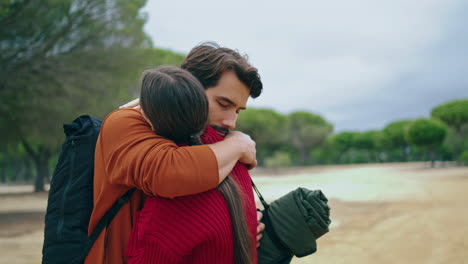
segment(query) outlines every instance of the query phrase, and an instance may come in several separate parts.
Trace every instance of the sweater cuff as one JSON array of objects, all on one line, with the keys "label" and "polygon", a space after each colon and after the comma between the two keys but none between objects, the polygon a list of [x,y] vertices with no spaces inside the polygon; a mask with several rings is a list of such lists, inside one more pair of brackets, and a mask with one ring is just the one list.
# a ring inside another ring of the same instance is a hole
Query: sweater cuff
[{"label": "sweater cuff", "polygon": [[196,146],[192,147],[192,152],[196,158],[198,164],[203,164],[199,169],[203,170],[196,174],[200,176],[198,188],[200,189],[193,193],[198,193],[206,191],[213,189],[217,187],[219,183],[219,173],[218,162],[216,156],[210,146],[204,145]]}]

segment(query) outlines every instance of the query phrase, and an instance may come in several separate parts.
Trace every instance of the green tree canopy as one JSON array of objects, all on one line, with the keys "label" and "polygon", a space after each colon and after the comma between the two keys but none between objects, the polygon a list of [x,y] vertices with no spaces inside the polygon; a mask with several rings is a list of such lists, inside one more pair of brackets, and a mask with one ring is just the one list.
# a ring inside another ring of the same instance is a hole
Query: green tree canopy
[{"label": "green tree canopy", "polygon": [[297,111],[288,115],[288,123],[289,133],[292,144],[299,152],[301,158],[301,162],[304,166],[310,159],[310,154],[313,149],[323,144],[328,135],[332,132],[333,126],[322,117],[315,114],[303,111]]},{"label": "green tree canopy", "polygon": [[236,129],[237,129],[249,135],[256,141],[258,154],[258,160],[262,164],[266,156],[278,150],[287,139],[286,121],[286,117],[283,115],[270,109],[265,109],[249,108],[245,111],[242,111],[239,116]]},{"label": "green tree canopy", "polygon": [[354,138],[353,139],[353,146],[358,149],[372,150],[377,148],[378,144],[379,137],[381,132],[379,131],[368,131],[364,132],[355,134]]},{"label": "green tree canopy", "polygon": [[403,121],[398,121],[388,124],[383,130],[385,137],[387,137],[389,144],[392,144],[388,147],[396,147],[394,148],[404,147],[408,145],[408,143],[405,137],[405,131],[407,127],[413,121],[409,120],[401,120]]},{"label": "green tree canopy", "polygon": [[355,140],[355,139],[359,133],[358,132],[354,132],[344,131],[346,132],[341,132],[336,134],[331,137],[330,141],[332,146],[337,150],[341,152],[345,152],[347,151],[354,146]]},{"label": "green tree canopy", "polygon": [[463,100],[456,100],[445,103],[434,108],[431,112],[431,117],[439,119],[448,125],[454,128],[459,132],[464,125],[468,124],[468,98]]},{"label": "green tree canopy", "polygon": [[437,120],[433,119],[419,119],[414,121],[409,125],[405,135],[406,138],[409,143],[426,149],[430,156],[432,161],[432,166],[434,166],[435,153],[434,152],[435,148],[441,146],[447,133],[447,126],[441,122]]},{"label": "green tree canopy", "polygon": [[101,117],[113,107],[117,106],[129,93],[129,89],[135,86],[143,64],[147,64],[143,49],[151,47],[151,43],[143,31],[144,18],[139,12],[146,2],[142,0],[50,0],[42,1],[19,0],[3,2],[0,8],[0,97],[0,127],[9,129],[4,130],[23,144],[25,149],[34,161],[38,171],[37,175],[36,190],[42,190],[43,184],[42,179],[48,175],[48,160],[63,140],[62,124],[83,113],[90,113]]},{"label": "green tree canopy", "polygon": [[419,119],[414,121],[409,125],[405,135],[406,140],[411,144],[418,146],[425,147],[432,147],[436,146],[441,145],[445,137],[447,132],[447,128],[444,124],[439,121],[432,119]]},{"label": "green tree canopy", "polygon": [[405,136],[406,130],[409,124],[411,124],[412,120],[401,120],[403,121],[398,121],[390,123],[383,130],[384,139],[379,142],[384,145],[387,150],[396,149],[400,152],[399,156],[400,156],[399,160],[406,161],[408,160],[408,154],[407,149],[409,145]]},{"label": "green tree canopy", "polygon": [[366,162],[377,161],[381,161],[380,153],[383,149],[382,147],[384,144],[383,139],[384,139],[382,131],[373,130],[355,134],[353,140],[353,146],[356,150],[360,150],[363,156],[367,156]]},{"label": "green tree canopy", "polygon": [[354,147],[356,140],[355,141],[356,138],[359,134],[359,132],[355,132],[345,131],[336,134],[332,136],[329,140],[329,142],[332,148],[338,153],[336,157],[336,162],[339,162],[337,163],[343,162],[343,158],[346,153],[353,147]]}]

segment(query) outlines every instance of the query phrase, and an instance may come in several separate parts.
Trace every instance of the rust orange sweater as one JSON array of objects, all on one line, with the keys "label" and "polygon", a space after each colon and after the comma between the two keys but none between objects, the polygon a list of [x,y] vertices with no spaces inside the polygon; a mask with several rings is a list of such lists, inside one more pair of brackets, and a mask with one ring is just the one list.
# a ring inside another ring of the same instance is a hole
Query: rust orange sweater
[{"label": "rust orange sweater", "polygon": [[[215,156],[210,147],[206,146],[178,147],[175,143],[157,135],[154,132],[138,110],[130,109],[121,109],[113,112],[104,120],[96,146],[94,176],[94,206],[89,225],[89,234],[93,230],[99,220],[118,198],[134,186],[148,195],[170,198],[203,192],[216,187],[219,179],[217,161]],[[135,212],[141,208],[143,196],[141,191],[135,191],[129,203],[123,206],[108,228],[102,232],[85,260],[85,264],[110,263],[115,264],[126,263],[124,252],[129,239],[134,219]]]}]

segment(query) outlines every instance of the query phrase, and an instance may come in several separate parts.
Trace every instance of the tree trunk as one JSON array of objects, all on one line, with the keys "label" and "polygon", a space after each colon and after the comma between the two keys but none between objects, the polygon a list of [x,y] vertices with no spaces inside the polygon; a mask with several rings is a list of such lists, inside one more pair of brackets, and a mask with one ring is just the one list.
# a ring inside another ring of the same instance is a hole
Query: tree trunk
[{"label": "tree trunk", "polygon": [[435,166],[435,152],[432,148],[430,149],[429,150],[429,155],[431,163],[431,168],[434,168]]},{"label": "tree trunk", "polygon": [[41,192],[45,191],[44,186],[44,179],[48,178],[49,176],[49,165],[48,163],[50,156],[47,151],[43,150],[45,151],[40,151],[40,153],[37,159],[35,159],[36,171],[37,171],[34,186],[34,192]]},{"label": "tree trunk", "polygon": [[35,163],[36,171],[36,176],[34,184],[34,192],[41,192],[45,191],[44,186],[44,178],[49,177],[49,173],[48,162],[51,156],[51,152],[43,145],[38,146],[37,151],[32,148],[24,138],[22,142],[25,149]]},{"label": "tree trunk", "polygon": [[306,165],[306,164],[309,159],[309,153],[304,148],[300,148],[299,151],[300,153],[301,165]]}]

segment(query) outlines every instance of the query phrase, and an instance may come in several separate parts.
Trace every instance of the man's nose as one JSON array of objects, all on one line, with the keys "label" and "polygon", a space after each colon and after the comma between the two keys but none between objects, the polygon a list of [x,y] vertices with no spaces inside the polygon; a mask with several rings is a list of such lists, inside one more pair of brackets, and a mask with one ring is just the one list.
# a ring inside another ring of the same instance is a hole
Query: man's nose
[{"label": "man's nose", "polygon": [[237,115],[231,117],[223,119],[223,123],[222,125],[226,128],[230,130],[234,129],[236,125]]}]

